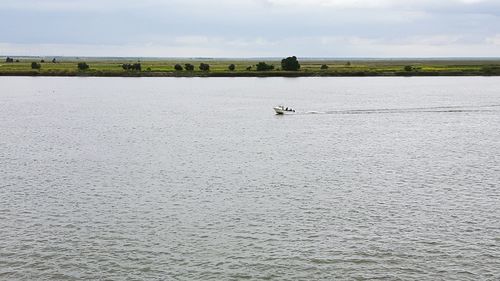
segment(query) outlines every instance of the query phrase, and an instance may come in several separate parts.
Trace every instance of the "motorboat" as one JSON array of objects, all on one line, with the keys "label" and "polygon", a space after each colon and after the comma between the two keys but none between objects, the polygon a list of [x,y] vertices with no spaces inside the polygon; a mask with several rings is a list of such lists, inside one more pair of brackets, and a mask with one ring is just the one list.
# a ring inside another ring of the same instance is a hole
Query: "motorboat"
[{"label": "motorboat", "polygon": [[281,105],[279,106],[274,107],[274,109],[277,115],[291,114],[295,113],[295,110],[292,108],[290,107],[286,107]]}]

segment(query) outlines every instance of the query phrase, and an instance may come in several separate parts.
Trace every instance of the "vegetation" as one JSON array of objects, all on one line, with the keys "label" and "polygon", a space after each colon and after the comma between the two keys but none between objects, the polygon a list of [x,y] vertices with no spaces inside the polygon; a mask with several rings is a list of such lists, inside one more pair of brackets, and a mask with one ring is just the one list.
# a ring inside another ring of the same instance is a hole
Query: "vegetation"
[{"label": "vegetation", "polygon": [[491,66],[492,65],[488,66],[484,66],[482,67],[482,71],[483,71],[485,75],[500,75],[500,65],[495,66]]},{"label": "vegetation", "polygon": [[[285,71],[281,65],[281,59],[268,59],[262,64],[255,60],[199,59],[142,59],[140,63],[136,60],[111,58],[107,59],[90,59],[56,57],[57,63],[40,63],[41,58],[12,58],[14,62],[19,59],[19,63],[6,63],[6,57],[3,57],[0,66],[0,76],[10,75],[27,76],[31,75],[54,76],[134,76],[181,77],[205,76],[215,77],[219,76],[236,77],[254,76],[263,77],[333,76],[479,76],[483,75],[487,76],[500,75],[500,59],[451,60],[441,59],[429,59],[351,60],[351,65],[347,67],[346,60],[341,59],[307,60],[300,60],[301,68],[297,71]],[[84,62],[91,66],[83,72],[76,67],[78,63]],[[199,70],[200,63],[209,64],[210,71]],[[42,66],[35,71],[30,67],[33,60]],[[175,67],[176,63],[183,67],[183,71],[177,71]],[[136,63],[141,64],[141,69],[146,71],[137,71]],[[404,66],[412,66],[412,71],[406,71]],[[231,64],[236,65],[234,70],[228,69]],[[256,70],[259,64],[259,71]],[[276,66],[271,69],[272,65]]]},{"label": "vegetation", "polygon": [[7,57],[5,61],[7,63],[13,63],[14,61],[14,59],[9,57]]},{"label": "vegetation", "polygon": [[257,71],[269,71],[274,69],[274,65],[270,65],[264,62],[259,62],[256,66]]},{"label": "vegetation", "polygon": [[174,69],[177,71],[182,71],[183,69],[182,65],[179,64],[175,64]]},{"label": "vegetation", "polygon": [[201,63],[200,62],[199,69],[202,71],[208,71],[210,70],[210,66],[209,64]]},{"label": "vegetation", "polygon": [[228,70],[231,71],[235,71],[236,66],[234,65],[236,64],[231,64],[228,66]]},{"label": "vegetation", "polygon": [[81,62],[77,64],[77,68],[82,71],[88,70],[89,69],[89,65],[85,62]]},{"label": "vegetation", "polygon": [[404,68],[405,71],[410,72],[414,70],[413,66],[409,65],[406,65]]},{"label": "vegetation", "polygon": [[122,68],[125,70],[131,71],[129,70],[137,71],[141,71],[141,63],[128,64],[128,63],[126,64],[122,64]]},{"label": "vegetation", "polygon": [[298,71],[300,68],[300,64],[295,56],[291,57],[288,57],[282,60],[281,62],[281,66],[283,70],[288,71]]},{"label": "vegetation", "polygon": [[33,69],[37,70],[41,69],[41,64],[40,64],[36,62],[32,62],[31,65],[31,69]]}]

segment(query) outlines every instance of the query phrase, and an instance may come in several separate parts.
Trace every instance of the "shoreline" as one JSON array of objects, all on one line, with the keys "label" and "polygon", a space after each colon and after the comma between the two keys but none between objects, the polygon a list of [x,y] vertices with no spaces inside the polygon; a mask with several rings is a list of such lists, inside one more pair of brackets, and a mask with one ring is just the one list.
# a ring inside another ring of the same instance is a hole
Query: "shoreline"
[{"label": "shoreline", "polygon": [[[217,60],[203,59],[181,60],[152,60],[108,59],[94,60],[67,58],[40,59],[32,58],[22,58],[18,59],[8,58],[11,62],[0,62],[0,76],[43,76],[66,77],[292,77],[415,77],[446,76],[500,76],[500,59],[482,60],[393,60],[308,60],[300,61],[300,69],[295,71],[286,71],[281,69],[281,62],[276,60],[268,60],[264,63],[273,67],[268,70],[259,70],[255,60]],[[203,65],[210,67],[204,71],[199,68]]]},{"label": "shoreline", "polygon": [[464,72],[419,72],[413,73],[401,72],[385,73],[353,72],[349,73],[337,72],[302,72],[267,72],[261,73],[257,72],[247,73],[234,73],[212,72],[203,73],[199,72],[191,73],[157,72],[123,73],[84,72],[74,72],[70,73],[52,72],[0,72],[0,77],[121,77],[126,78],[149,77],[180,78],[193,78],[198,77],[202,78],[219,77],[233,78],[244,77],[258,77],[262,78],[271,77],[296,78],[303,77],[475,77],[499,77],[500,73],[496,73]]}]

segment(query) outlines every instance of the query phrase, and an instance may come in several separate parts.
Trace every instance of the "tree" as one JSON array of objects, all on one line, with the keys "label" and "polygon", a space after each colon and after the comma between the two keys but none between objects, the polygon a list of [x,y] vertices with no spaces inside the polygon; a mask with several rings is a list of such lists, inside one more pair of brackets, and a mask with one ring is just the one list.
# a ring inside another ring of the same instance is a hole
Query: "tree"
[{"label": "tree", "polygon": [[272,70],[274,69],[274,65],[270,65],[264,62],[260,62],[256,65],[257,71],[267,71]]},{"label": "tree", "polygon": [[199,69],[203,71],[209,71],[210,69],[210,68],[209,64],[201,63],[200,64]]},{"label": "tree", "polygon": [[36,62],[32,62],[31,64],[31,68],[34,69],[35,69],[39,70],[41,68],[41,64],[40,64]]},{"label": "tree", "polygon": [[7,63],[13,63],[14,61],[14,59],[9,57],[7,57],[5,61]]},{"label": "tree", "polygon": [[253,66],[249,66],[245,69],[248,71],[251,71],[252,67]]},{"label": "tree", "polygon": [[43,59],[42,58],[40,62],[42,63],[45,63],[45,60]]},{"label": "tree", "polygon": [[57,63],[56,58],[53,58],[52,63]]},{"label": "tree", "polygon": [[346,64],[346,66],[351,66],[351,62],[349,61],[347,61]]},{"label": "tree", "polygon": [[404,70],[408,72],[413,71],[414,70],[413,66],[409,65],[408,65],[404,67]]},{"label": "tree", "polygon": [[177,71],[182,71],[183,69],[183,67],[179,64],[175,64],[174,69]]},{"label": "tree", "polygon": [[85,62],[81,62],[77,64],[77,68],[82,71],[84,71],[88,69],[89,69],[89,65]]},{"label": "tree", "polygon": [[130,70],[141,71],[142,67],[141,68],[141,63],[135,63],[133,64],[122,64],[122,68],[125,70]]},{"label": "tree", "polygon": [[321,66],[321,70],[327,70],[329,68],[328,65],[324,64]]},{"label": "tree", "polygon": [[235,69],[235,64],[230,64],[228,67],[229,71],[234,71]]},{"label": "tree", "polygon": [[185,68],[186,71],[194,71],[194,65],[187,63],[186,63],[184,68]]},{"label": "tree", "polygon": [[296,71],[300,69],[300,64],[298,61],[296,56],[291,56],[293,57],[288,57],[282,60],[281,62],[281,66],[283,70],[288,71]]}]

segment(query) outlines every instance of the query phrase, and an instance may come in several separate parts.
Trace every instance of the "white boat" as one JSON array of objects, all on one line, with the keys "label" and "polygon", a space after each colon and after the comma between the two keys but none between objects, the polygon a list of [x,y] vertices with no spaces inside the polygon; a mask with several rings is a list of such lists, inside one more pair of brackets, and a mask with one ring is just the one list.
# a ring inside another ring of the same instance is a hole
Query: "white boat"
[{"label": "white boat", "polygon": [[287,114],[291,114],[295,113],[295,110],[293,108],[287,107],[281,105],[279,106],[274,107],[276,114],[281,115]]}]

